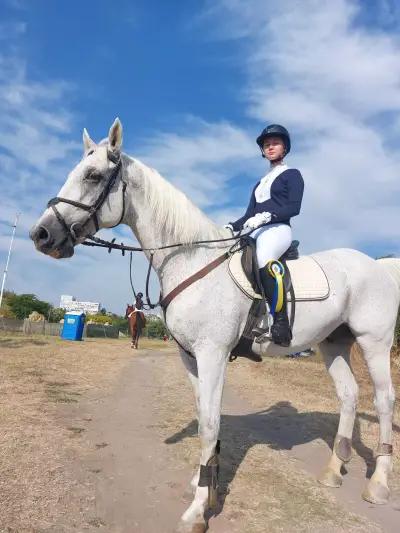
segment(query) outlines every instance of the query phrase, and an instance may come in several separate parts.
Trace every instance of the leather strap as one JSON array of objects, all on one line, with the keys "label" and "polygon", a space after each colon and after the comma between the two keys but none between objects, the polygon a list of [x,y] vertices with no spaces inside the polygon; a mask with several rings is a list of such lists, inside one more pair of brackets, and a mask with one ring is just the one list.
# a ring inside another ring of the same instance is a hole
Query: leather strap
[{"label": "leather strap", "polygon": [[197,272],[185,280],[176,287],[169,293],[160,301],[160,305],[165,311],[168,306],[175,297],[195,282],[206,276],[210,272],[229,258],[230,255],[228,251],[223,254]]},{"label": "leather strap", "polygon": [[218,486],[219,464],[220,444],[220,440],[217,440],[216,447],[214,455],[210,457],[206,465],[200,465],[200,475],[198,485],[200,487],[211,487],[215,490]]},{"label": "leather strap", "polygon": [[390,444],[384,443],[380,443],[376,451],[375,456],[375,457],[384,456],[391,456],[393,453],[393,446]]}]

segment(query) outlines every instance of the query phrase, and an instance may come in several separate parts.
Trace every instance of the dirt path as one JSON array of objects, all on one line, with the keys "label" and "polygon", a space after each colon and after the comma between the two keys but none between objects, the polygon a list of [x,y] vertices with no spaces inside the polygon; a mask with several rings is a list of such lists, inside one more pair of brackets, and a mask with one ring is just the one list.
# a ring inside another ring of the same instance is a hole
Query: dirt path
[{"label": "dirt path", "polygon": [[115,393],[105,401],[97,405],[92,414],[93,422],[87,435],[97,450],[88,460],[87,466],[90,471],[98,473],[96,488],[96,514],[107,530],[114,533],[141,532],[139,533],[173,532],[180,516],[188,505],[189,500],[188,485],[192,471],[189,465],[183,461],[177,461],[173,449],[162,440],[156,428],[163,424],[158,414],[158,407],[155,401],[164,387],[154,375],[153,367],[158,364],[160,358],[165,360],[165,354],[151,352],[139,355],[133,359]]},{"label": "dirt path", "polygon": [[[174,353],[138,351],[126,367],[116,390],[107,398],[88,401],[84,407],[92,421],[84,437],[92,451],[80,466],[95,479],[96,491],[95,501],[97,522],[91,524],[111,533],[171,533],[189,501],[188,484],[197,460],[197,443],[191,393],[179,360]],[[341,490],[327,489],[317,486],[314,476],[328,458],[329,448],[319,440],[292,445],[295,435],[302,431],[300,418],[297,424],[285,424],[278,411],[268,411],[266,420],[247,401],[238,395],[238,389],[229,380],[225,391],[222,424],[222,491],[225,502],[221,513],[210,520],[210,530],[216,533],[293,531],[383,531],[390,533],[399,532],[400,510],[396,496],[389,506],[376,507],[361,501],[360,495],[365,482],[364,462],[357,456],[353,459]]]}]

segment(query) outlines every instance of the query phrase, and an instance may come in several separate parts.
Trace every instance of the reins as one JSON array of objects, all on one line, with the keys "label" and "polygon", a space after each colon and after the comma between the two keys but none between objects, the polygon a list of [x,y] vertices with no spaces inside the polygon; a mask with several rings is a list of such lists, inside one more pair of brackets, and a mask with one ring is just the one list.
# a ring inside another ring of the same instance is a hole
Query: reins
[{"label": "reins", "polygon": [[[196,281],[202,278],[227,259],[234,253],[241,250],[244,246],[238,247],[236,246],[243,235],[239,234],[228,238],[196,241],[189,243],[180,243],[172,244],[151,248],[145,248],[128,246],[121,242],[120,244],[116,243],[115,238],[110,241],[101,239],[92,235],[88,235],[86,240],[81,244],[88,246],[104,248],[108,249],[109,254],[113,249],[120,250],[123,256],[125,256],[125,252],[130,251],[130,264],[129,268],[130,276],[130,282],[133,293],[136,299],[136,293],[132,279],[132,252],[150,252],[149,262],[146,277],[146,284],[145,288],[147,305],[148,309],[153,309],[159,305],[165,311],[171,301],[182,291]],[[229,250],[185,280],[163,298],[160,297],[157,303],[152,303],[149,294],[149,287],[151,271],[154,255],[156,251],[186,246],[193,246],[205,244],[219,243],[229,241],[235,241]]]},{"label": "reins", "polygon": [[[132,252],[150,252],[149,263],[146,279],[146,297],[148,309],[153,309],[160,304],[165,314],[166,309],[173,298],[193,283],[206,275],[236,252],[244,248],[236,246],[243,235],[239,234],[228,238],[195,241],[190,243],[178,243],[149,248],[145,248],[125,245],[122,241],[119,245],[113,238],[110,242],[89,234],[81,244],[88,246],[106,248],[110,254],[113,249],[120,250],[124,257],[126,251],[130,251],[130,281],[133,293],[136,299],[136,292],[133,285],[132,276]],[[150,275],[155,252],[172,248],[197,246],[207,244],[228,242],[234,241],[229,250],[185,280],[163,298],[160,297],[158,302],[153,304],[150,299],[149,292]],[[79,233],[86,227],[89,222],[93,221],[96,232],[99,228],[97,213],[104,203],[121,172],[122,166],[121,156],[108,151],[108,159],[115,164],[104,186],[94,203],[89,205],[63,197],[52,198],[48,203],[48,207],[52,209],[58,221],[64,230],[65,234],[65,240],[70,239],[73,245],[79,240]],[[65,203],[86,211],[87,215],[82,222],[68,225],[63,216],[55,206],[60,203]],[[122,191],[122,211],[117,225],[122,222],[125,212],[125,195],[127,184],[120,176],[123,184]]]}]

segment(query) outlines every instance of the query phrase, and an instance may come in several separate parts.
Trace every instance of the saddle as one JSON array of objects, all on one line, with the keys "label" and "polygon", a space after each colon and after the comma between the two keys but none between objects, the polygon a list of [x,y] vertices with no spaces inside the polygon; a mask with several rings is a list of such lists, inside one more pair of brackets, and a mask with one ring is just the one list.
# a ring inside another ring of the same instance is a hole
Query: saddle
[{"label": "saddle", "polygon": [[[240,262],[244,273],[251,288],[255,295],[242,336],[250,340],[254,340],[255,336],[253,329],[263,315],[264,317],[267,313],[266,302],[263,296],[263,289],[260,278],[256,252],[256,241],[248,235],[241,239],[239,244],[242,251]],[[293,261],[299,258],[299,250],[298,252],[299,241],[294,240],[286,251],[279,259],[284,267],[284,290],[290,293],[290,298],[291,302],[289,319],[291,328],[293,328],[295,313],[295,296],[290,271],[286,263],[287,260]]]},{"label": "saddle", "polygon": [[[229,261],[228,271],[232,279],[238,287],[252,302],[244,330],[238,344],[231,352],[231,360],[240,355],[259,361],[261,356],[255,356],[251,349],[255,336],[253,330],[254,326],[258,323],[261,317],[266,316],[267,311],[262,294],[262,288],[257,261],[255,240],[247,236],[238,243],[237,253],[233,253]],[[298,251],[299,241],[295,240],[288,249],[279,259],[285,269],[284,278],[284,287],[288,294],[288,311],[290,324],[292,328],[294,323],[296,302],[301,301],[310,301],[323,300],[329,297],[330,289],[327,276],[315,256],[300,256]]]},{"label": "saddle", "polygon": [[[241,260],[242,267],[245,274],[255,293],[262,295],[262,287],[259,272],[259,268],[256,253],[256,241],[248,235],[240,240],[240,245],[243,249]],[[289,260],[291,261],[299,258],[299,253],[298,248],[299,244],[299,240],[293,240],[290,246],[283,255],[278,259],[283,265],[285,270],[284,281],[285,290],[288,292],[292,289],[292,284],[290,271],[287,267],[286,261]]]}]

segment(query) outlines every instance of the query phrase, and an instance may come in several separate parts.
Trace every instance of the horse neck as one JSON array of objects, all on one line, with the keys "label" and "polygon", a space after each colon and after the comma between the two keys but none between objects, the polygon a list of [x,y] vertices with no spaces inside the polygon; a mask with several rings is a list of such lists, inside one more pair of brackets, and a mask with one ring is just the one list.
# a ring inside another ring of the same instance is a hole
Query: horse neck
[{"label": "horse neck", "polygon": [[[179,238],[165,225],[157,227],[155,224],[157,205],[152,207],[148,200],[148,187],[152,187],[152,180],[146,173],[154,172],[140,162],[125,156],[126,160],[124,178],[127,184],[126,199],[126,213],[124,221],[132,230],[142,247],[151,249],[180,242]],[[164,292],[169,286],[193,271],[197,263],[204,267],[204,258],[208,256],[214,257],[216,255],[215,246],[211,248],[204,248],[182,247],[156,251],[153,258],[153,266],[157,273]],[[199,223],[204,230],[202,239],[221,238],[218,228],[203,214],[193,205],[193,216],[197,217]],[[154,186],[161,182],[157,174],[154,178]],[[150,258],[150,252],[145,251],[146,257]],[[177,196],[181,195],[180,191],[175,189]],[[193,219],[187,222],[193,224]]]}]

